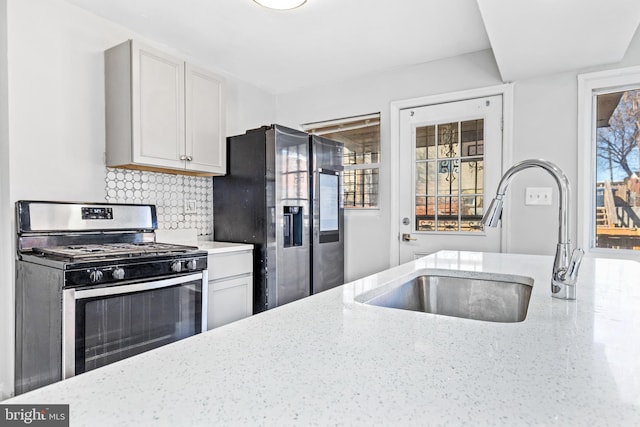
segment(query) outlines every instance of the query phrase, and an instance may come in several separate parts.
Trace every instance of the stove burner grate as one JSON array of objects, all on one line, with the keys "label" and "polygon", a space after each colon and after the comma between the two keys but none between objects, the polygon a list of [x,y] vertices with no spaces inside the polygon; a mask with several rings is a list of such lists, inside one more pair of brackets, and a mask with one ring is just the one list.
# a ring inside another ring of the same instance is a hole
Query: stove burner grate
[{"label": "stove burner grate", "polygon": [[194,246],[178,245],[155,242],[146,242],[144,243],[124,243],[102,244],[70,245],[39,248],[33,248],[33,252],[40,255],[66,259],[71,260],[77,260],[100,257],[100,258],[119,257],[131,257],[147,255],[167,255],[183,253],[199,249]]}]

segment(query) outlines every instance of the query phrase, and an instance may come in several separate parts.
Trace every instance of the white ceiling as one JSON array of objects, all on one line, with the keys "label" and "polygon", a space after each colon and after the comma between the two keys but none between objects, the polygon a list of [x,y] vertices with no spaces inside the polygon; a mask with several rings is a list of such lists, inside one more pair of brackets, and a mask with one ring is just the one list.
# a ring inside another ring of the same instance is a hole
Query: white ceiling
[{"label": "white ceiling", "polygon": [[281,93],[303,87],[430,61],[485,49],[492,47],[504,81],[509,81],[543,74],[620,61],[640,21],[640,0],[359,0],[308,0],[304,6],[290,11],[275,11],[266,9],[249,0],[66,0],[71,3],[124,26],[148,38],[171,47],[199,60],[200,65],[216,67],[239,79],[252,83],[273,93]]},{"label": "white ceiling", "polygon": [[524,1],[504,0],[477,0],[500,72],[504,81],[512,81],[547,74],[618,62],[622,59],[640,22],[640,0],[528,0]]}]

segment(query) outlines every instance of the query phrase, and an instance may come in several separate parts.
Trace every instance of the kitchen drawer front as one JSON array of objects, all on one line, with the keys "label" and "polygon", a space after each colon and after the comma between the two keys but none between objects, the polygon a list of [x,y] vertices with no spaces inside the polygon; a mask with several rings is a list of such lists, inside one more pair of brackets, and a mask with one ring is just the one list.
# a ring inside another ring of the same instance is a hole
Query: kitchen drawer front
[{"label": "kitchen drawer front", "polygon": [[212,254],[208,256],[208,274],[209,280],[215,280],[227,277],[236,276],[253,272],[253,258],[252,251],[245,251],[243,252],[235,252],[223,254]]}]

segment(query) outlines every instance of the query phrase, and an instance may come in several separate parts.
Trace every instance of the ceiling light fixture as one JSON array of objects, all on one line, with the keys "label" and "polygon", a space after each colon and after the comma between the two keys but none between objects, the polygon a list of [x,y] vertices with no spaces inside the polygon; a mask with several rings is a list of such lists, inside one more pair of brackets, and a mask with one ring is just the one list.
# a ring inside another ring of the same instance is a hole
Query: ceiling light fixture
[{"label": "ceiling light fixture", "polygon": [[283,10],[287,10],[296,8],[306,3],[306,0],[253,0],[262,6],[272,9]]}]

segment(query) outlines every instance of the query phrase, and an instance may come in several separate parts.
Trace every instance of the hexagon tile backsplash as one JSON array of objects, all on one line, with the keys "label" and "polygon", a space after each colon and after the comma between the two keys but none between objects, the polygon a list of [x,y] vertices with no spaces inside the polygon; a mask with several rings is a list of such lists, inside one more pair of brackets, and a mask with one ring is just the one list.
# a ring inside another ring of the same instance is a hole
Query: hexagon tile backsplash
[{"label": "hexagon tile backsplash", "polygon": [[197,228],[199,235],[212,235],[213,223],[213,210],[212,199],[213,181],[211,177],[201,177],[112,168],[106,168],[106,176],[105,199],[109,202],[116,203],[155,204],[157,209],[158,228],[164,230],[187,229]]}]

